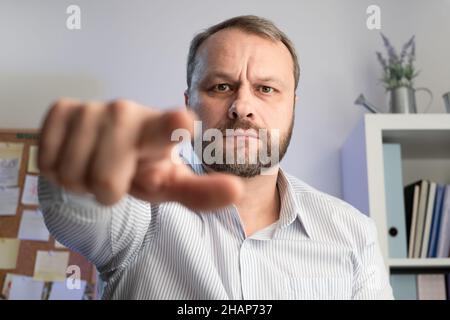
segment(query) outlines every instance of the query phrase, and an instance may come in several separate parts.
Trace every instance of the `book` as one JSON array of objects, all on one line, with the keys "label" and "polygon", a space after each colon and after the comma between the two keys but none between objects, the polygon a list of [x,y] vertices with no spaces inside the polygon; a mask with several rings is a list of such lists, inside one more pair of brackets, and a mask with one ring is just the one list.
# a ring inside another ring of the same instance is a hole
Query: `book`
[{"label": "book", "polygon": [[437,247],[437,258],[445,258],[449,257],[450,245],[450,185],[446,185],[445,196],[443,202],[440,227],[439,235]]},{"label": "book", "polygon": [[425,215],[425,222],[423,230],[423,235],[421,249],[420,257],[422,258],[426,258],[427,256],[429,244],[429,239],[430,235],[431,225],[433,215],[434,203],[435,205],[436,186],[437,184],[433,182],[430,182],[429,191],[428,193],[427,204]]},{"label": "book", "polygon": [[446,300],[446,281],[445,274],[417,274],[417,294],[419,300]]},{"label": "book", "polygon": [[405,214],[406,232],[407,236],[408,258],[412,258],[413,256],[415,235],[415,229],[417,217],[417,211],[418,203],[420,192],[420,185],[421,181],[417,181],[407,186],[404,189]]},{"label": "book", "polygon": [[437,246],[439,235],[441,218],[442,216],[442,209],[443,201],[445,193],[445,185],[438,185],[436,190],[435,207],[434,205],[432,224],[431,228],[428,252],[427,257],[432,258],[437,257]]},{"label": "book", "polygon": [[403,193],[403,184],[401,158],[401,148],[400,144],[388,143],[383,143],[384,170],[386,206],[388,233],[389,257],[394,258],[407,258],[407,252],[406,223],[405,220],[405,207]]},{"label": "book", "polygon": [[429,182],[426,180],[422,180],[421,184],[420,191],[419,203],[417,213],[417,218],[415,232],[415,238],[414,247],[413,258],[420,258],[421,252],[421,248],[423,236],[426,210],[427,206],[427,202],[429,187]]}]

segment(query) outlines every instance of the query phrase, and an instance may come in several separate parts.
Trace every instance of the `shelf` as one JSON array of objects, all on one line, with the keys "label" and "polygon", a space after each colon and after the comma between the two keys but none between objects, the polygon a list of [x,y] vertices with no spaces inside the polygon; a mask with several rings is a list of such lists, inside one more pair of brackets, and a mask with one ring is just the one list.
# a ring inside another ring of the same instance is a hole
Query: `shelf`
[{"label": "shelf", "polygon": [[450,147],[448,149],[450,133],[450,114],[389,114],[387,115],[370,115],[366,116],[367,121],[377,128],[382,132],[382,136],[383,142],[402,143],[402,156],[406,158],[450,158]]},{"label": "shelf", "polygon": [[450,269],[450,258],[430,258],[426,259],[388,259],[388,264],[391,269]]},{"label": "shelf", "polygon": [[450,130],[450,114],[366,114],[365,119],[373,125],[382,130]]},{"label": "shelf", "polygon": [[450,159],[450,150],[449,145],[450,129],[444,130],[445,129],[437,130],[427,130],[420,129],[416,130],[382,130],[383,138],[383,142],[392,143],[400,143],[402,146],[402,156],[405,158],[445,158]]},{"label": "shelf", "polygon": [[445,273],[450,273],[450,258],[440,259],[389,259],[388,220],[386,214],[386,200],[383,152],[383,143],[401,143],[403,185],[422,179],[427,179],[443,184],[450,184],[450,114],[366,114],[350,133],[342,147],[341,154],[343,200],[349,203],[363,213],[369,215],[376,223],[380,248],[387,268],[390,272],[397,273],[405,272],[410,273],[414,271],[428,273],[440,272]]}]

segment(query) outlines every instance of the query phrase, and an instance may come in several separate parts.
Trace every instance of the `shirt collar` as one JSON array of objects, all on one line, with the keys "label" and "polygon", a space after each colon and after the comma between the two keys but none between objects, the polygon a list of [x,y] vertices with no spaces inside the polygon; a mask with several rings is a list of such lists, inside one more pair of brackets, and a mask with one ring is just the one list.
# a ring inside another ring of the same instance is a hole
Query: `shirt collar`
[{"label": "shirt collar", "polygon": [[[301,205],[299,198],[283,169],[279,166],[277,181],[277,186],[280,197],[280,216],[277,224],[277,228],[283,228],[289,226],[297,219],[299,220],[307,236],[311,239],[311,229],[308,224],[307,211],[305,207]],[[190,166],[194,173],[201,175],[207,174],[201,162],[193,150],[190,144],[182,144],[178,146],[180,156],[184,162]],[[227,211],[224,207],[218,211]]]},{"label": "shirt collar", "polygon": [[302,226],[307,236],[311,239],[311,228],[309,227],[308,220],[306,214],[305,208],[301,205],[300,200],[295,191],[286,174],[280,166],[278,173],[277,184],[280,196],[280,203],[281,205],[280,210],[279,227],[283,228],[293,223],[297,218]]}]

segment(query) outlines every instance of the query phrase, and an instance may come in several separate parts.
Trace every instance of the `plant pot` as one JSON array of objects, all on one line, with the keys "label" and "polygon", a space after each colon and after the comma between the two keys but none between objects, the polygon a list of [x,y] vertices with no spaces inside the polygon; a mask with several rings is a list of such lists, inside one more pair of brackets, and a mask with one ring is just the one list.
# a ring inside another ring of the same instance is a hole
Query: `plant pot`
[{"label": "plant pot", "polygon": [[430,90],[426,88],[419,88],[415,89],[411,87],[405,86],[394,88],[389,90],[390,100],[390,113],[396,113],[411,114],[418,113],[418,111],[416,103],[416,99],[415,95],[416,91],[424,91],[428,93],[430,98],[429,104],[424,112],[427,112],[432,103],[433,96]]}]

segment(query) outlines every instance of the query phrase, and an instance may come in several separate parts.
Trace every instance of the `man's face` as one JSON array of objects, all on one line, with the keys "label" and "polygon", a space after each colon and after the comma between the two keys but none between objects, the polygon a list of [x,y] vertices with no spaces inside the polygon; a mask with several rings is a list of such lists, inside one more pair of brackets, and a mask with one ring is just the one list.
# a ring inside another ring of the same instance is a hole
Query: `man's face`
[{"label": "man's face", "polygon": [[[192,77],[191,87],[186,96],[186,105],[194,110],[202,122],[203,131],[212,128],[217,128],[223,132],[224,164],[211,164],[207,166],[216,171],[228,172],[242,177],[251,177],[260,173],[262,167],[269,167],[278,163],[272,163],[267,166],[250,160],[265,146],[265,150],[270,150],[275,145],[278,149],[280,161],[286,151],[292,131],[295,97],[295,82],[293,72],[293,62],[289,50],[280,42],[274,42],[259,36],[243,32],[237,29],[230,28],[219,31],[208,38],[197,51],[197,64]],[[253,133],[257,133],[266,128],[268,140],[259,135],[256,139],[251,137]],[[278,130],[280,140],[271,145],[271,136],[276,137],[273,133],[273,129]],[[225,161],[226,154],[231,152],[235,154],[235,161],[231,163]],[[237,163],[238,153],[245,155],[245,163]],[[203,151],[210,142],[203,142]],[[236,134],[230,135],[231,129],[235,129]]]}]

